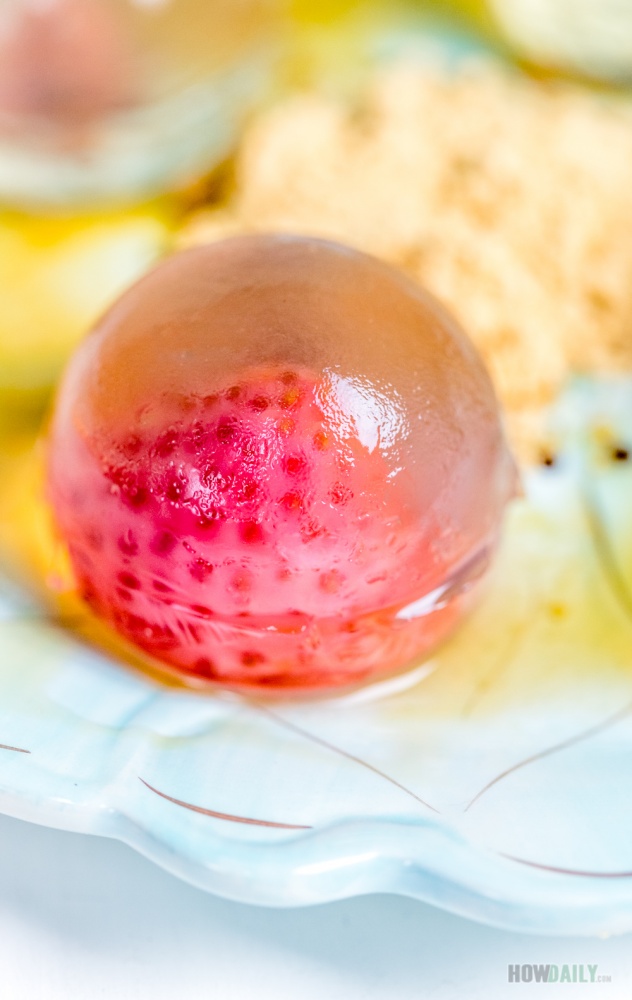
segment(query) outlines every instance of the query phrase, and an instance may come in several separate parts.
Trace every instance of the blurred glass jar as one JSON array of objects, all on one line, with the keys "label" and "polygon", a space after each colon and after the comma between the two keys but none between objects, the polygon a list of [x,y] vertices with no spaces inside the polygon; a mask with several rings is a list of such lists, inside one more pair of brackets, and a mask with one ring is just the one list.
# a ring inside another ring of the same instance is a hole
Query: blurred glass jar
[{"label": "blurred glass jar", "polygon": [[226,156],[245,114],[269,92],[285,29],[284,0],[0,0],[0,201],[33,209],[130,202],[185,184]]},{"label": "blurred glass jar", "polygon": [[480,0],[486,3],[502,32],[518,53],[540,66],[616,83],[632,83],[632,0]]}]

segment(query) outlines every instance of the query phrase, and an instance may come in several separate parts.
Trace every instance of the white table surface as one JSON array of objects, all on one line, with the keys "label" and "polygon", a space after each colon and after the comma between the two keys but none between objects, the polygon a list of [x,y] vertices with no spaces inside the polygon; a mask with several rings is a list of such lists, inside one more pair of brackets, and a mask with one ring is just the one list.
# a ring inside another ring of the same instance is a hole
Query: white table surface
[{"label": "white table surface", "polygon": [[[363,898],[301,910],[264,910],[216,899],[173,878],[119,843],[46,829],[0,816],[0,1000],[211,1000],[414,1000],[475,1000],[479,998],[533,996],[632,999],[632,935],[608,940],[522,936],[477,925],[407,899],[388,896]],[[600,973],[612,975],[612,985],[548,984],[543,994],[540,985],[508,985],[508,963],[598,964]]]}]

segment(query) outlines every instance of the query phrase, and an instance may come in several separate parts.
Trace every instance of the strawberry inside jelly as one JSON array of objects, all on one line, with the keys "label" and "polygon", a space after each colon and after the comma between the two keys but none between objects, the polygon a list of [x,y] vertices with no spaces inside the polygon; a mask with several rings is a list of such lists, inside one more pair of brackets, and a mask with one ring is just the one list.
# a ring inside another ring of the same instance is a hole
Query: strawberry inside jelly
[{"label": "strawberry inside jelly", "polygon": [[[452,629],[466,606],[469,587],[483,571],[496,542],[502,509],[514,485],[514,472],[500,432],[493,394],[482,366],[460,333],[452,333],[440,310],[394,272],[364,256],[318,241],[256,236],[174,257],[129,293],[85,343],[69,369],[54,416],[49,455],[49,496],[83,596],[95,612],[142,650],[190,676],[248,686],[315,688],[353,683],[401,668],[428,650]],[[387,340],[392,327],[400,336],[412,322],[418,339],[403,346],[413,350],[395,385],[391,362],[403,345]],[[361,343],[368,330],[374,343]]]}]

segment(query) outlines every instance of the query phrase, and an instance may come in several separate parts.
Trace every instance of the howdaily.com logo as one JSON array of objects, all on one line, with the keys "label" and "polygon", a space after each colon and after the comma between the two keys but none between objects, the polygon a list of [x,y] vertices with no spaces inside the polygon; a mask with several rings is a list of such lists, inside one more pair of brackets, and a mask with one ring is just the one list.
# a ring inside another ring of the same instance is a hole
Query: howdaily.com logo
[{"label": "howdaily.com logo", "polygon": [[509,964],[508,969],[508,983],[586,983],[611,982],[611,975],[598,974],[598,965],[580,964],[569,965],[565,964],[560,966],[553,964]]}]

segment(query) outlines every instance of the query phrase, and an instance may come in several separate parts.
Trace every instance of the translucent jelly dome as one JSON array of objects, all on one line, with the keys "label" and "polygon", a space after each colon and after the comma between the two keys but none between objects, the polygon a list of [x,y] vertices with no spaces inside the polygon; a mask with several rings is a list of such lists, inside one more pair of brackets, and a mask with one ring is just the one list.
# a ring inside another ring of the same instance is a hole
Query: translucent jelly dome
[{"label": "translucent jelly dome", "polygon": [[313,688],[357,682],[407,666],[447,634],[467,606],[466,594],[487,563],[497,539],[503,508],[515,489],[515,469],[505,445],[492,384],[474,348],[449,315],[429,295],[385,264],[345,247],[309,238],[251,235],[187,251],[166,261],[121,297],[75,354],[62,384],[50,432],[47,488],[60,533],[67,545],[81,593],[96,613],[143,650],[184,673],[231,684]]}]

